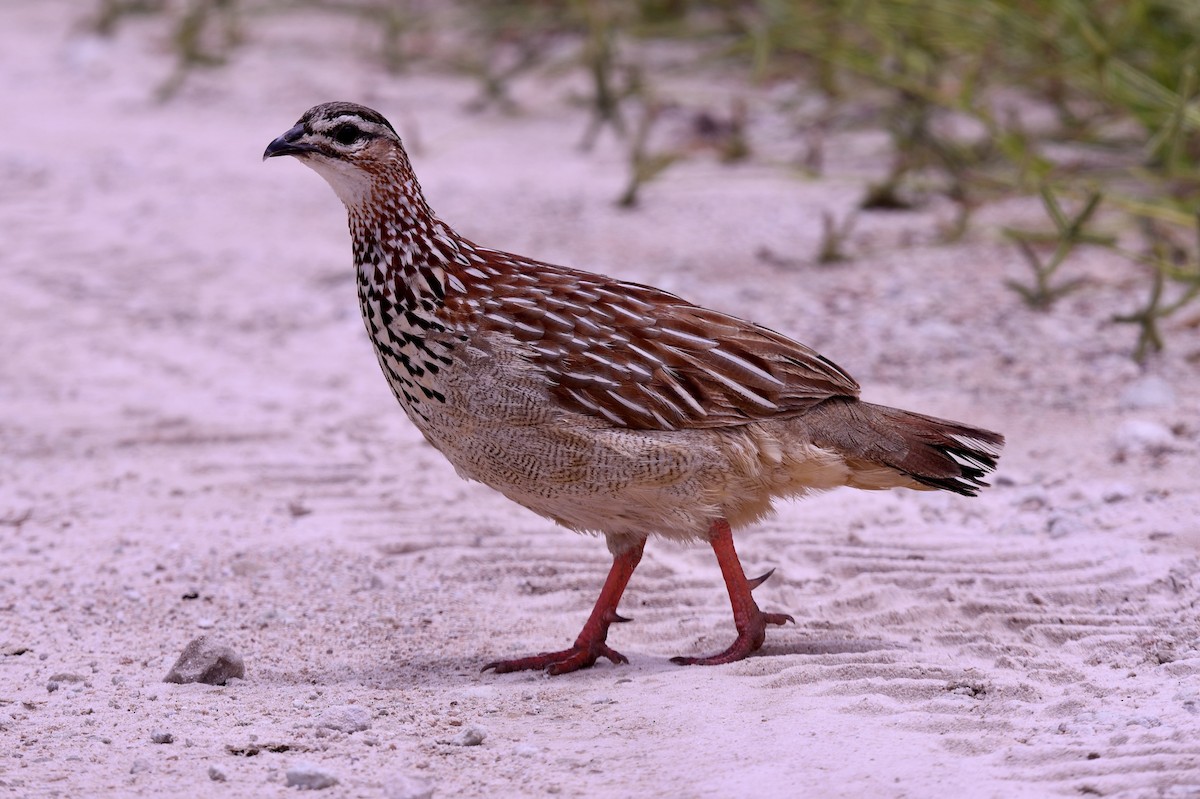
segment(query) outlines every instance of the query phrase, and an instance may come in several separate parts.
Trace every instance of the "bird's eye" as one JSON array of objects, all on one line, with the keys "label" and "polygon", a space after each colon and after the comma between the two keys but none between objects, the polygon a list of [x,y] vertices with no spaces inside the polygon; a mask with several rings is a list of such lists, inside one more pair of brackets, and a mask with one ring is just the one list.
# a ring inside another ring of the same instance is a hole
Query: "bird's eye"
[{"label": "bird's eye", "polygon": [[332,134],[332,138],[341,145],[350,145],[362,139],[365,135],[362,130],[350,123],[344,123],[336,128]]}]

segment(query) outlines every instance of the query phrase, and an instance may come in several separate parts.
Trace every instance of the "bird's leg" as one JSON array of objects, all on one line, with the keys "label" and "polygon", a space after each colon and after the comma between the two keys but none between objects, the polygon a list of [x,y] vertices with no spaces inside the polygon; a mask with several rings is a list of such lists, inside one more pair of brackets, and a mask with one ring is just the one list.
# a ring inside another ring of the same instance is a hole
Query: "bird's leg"
[{"label": "bird's leg", "polygon": [[720,519],[712,523],[710,543],[715,553],[727,587],[738,634],[733,644],[721,653],[708,657],[674,657],[671,662],[682,665],[714,665],[732,662],[743,659],[761,647],[764,641],[767,624],[781,625],[794,620],[790,615],[779,613],[763,613],[758,607],[750,591],[770,576],[771,572],[753,580],[747,580],[734,548],[731,530],[727,520]]},{"label": "bird's leg", "polygon": [[641,559],[645,543],[644,538],[627,550],[614,556],[613,564],[591,614],[572,647],[565,650],[510,660],[497,661],[484,666],[483,671],[491,669],[498,673],[526,670],[542,670],[551,675],[563,674],[592,666],[601,655],[614,663],[627,663],[628,659],[606,645],[607,632],[612,623],[630,621],[617,613],[618,603],[633,573]]}]

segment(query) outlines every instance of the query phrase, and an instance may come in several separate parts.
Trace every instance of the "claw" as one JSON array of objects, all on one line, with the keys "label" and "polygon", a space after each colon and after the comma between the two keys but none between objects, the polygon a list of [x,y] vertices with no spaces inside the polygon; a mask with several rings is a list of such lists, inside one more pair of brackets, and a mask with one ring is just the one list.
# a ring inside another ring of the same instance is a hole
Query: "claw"
[{"label": "claw", "polygon": [[781,613],[765,613],[759,609],[750,592],[763,583],[775,572],[773,568],[757,578],[746,579],[733,545],[732,536],[727,520],[722,519],[713,523],[710,543],[714,550],[728,589],[737,635],[735,641],[724,652],[708,657],[675,657],[670,660],[677,665],[714,665],[734,662],[743,659],[761,648],[765,640],[767,625],[781,625],[795,620],[789,615]]},{"label": "claw", "polygon": [[628,663],[628,658],[606,645],[606,637],[610,624],[632,621],[617,612],[617,605],[626,586],[642,555],[644,541],[637,541],[633,547],[615,556],[612,567],[591,614],[573,645],[567,649],[555,652],[544,652],[528,657],[490,662],[481,671],[493,671],[498,674],[519,671],[542,671],[550,676],[563,674],[591,667],[601,656],[616,664]]},{"label": "claw", "polygon": [[753,590],[762,584],[774,574],[776,568],[772,568],[758,577],[747,580],[750,590]]}]

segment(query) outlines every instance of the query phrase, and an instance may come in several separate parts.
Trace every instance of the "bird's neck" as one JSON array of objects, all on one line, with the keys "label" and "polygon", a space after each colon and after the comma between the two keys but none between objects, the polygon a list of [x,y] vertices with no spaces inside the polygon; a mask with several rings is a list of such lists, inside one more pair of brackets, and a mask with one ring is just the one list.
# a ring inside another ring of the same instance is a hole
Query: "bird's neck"
[{"label": "bird's neck", "polygon": [[455,268],[464,262],[463,241],[455,231],[435,217],[422,197],[414,179],[411,183],[394,179],[374,189],[368,202],[348,208],[358,284],[363,301],[382,299],[402,312],[402,316],[415,331],[446,330],[451,326],[446,305],[447,291],[453,292],[462,285],[453,275]]}]

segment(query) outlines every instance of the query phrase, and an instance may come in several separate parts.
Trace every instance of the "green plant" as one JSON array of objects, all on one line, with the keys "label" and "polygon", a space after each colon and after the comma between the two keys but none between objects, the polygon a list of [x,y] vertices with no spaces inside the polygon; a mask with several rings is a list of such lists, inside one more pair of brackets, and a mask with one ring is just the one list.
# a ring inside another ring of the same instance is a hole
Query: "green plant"
[{"label": "green plant", "polygon": [[617,201],[618,207],[631,208],[637,205],[639,192],[644,185],[656,178],[683,156],[678,150],[670,150],[650,152],[649,141],[653,129],[661,116],[662,106],[652,99],[643,103],[641,114],[628,150],[629,170],[629,180],[625,189]]},{"label": "green plant", "polygon": [[1151,285],[1146,299],[1140,308],[1128,314],[1115,316],[1114,322],[1138,325],[1138,339],[1134,352],[1135,359],[1142,363],[1151,353],[1165,349],[1159,322],[1172,316],[1200,296],[1200,215],[1196,221],[1196,245],[1194,254],[1189,254],[1186,249],[1171,242],[1154,220],[1143,218],[1143,230],[1148,243],[1148,252],[1141,258],[1151,269],[1150,275]]},{"label": "green plant", "polygon": [[[1044,207],[1056,227],[1051,234],[1010,229],[1005,229],[1005,234],[1014,241],[1035,275],[1031,285],[1011,280],[1005,283],[1020,295],[1029,306],[1036,309],[1047,309],[1057,299],[1082,286],[1084,281],[1078,278],[1054,283],[1054,277],[1069,255],[1081,244],[1112,246],[1114,239],[1110,236],[1101,236],[1087,232],[1086,227],[1104,197],[1099,191],[1092,191],[1076,214],[1069,216],[1064,212],[1058,200],[1049,186],[1043,186],[1040,192]],[[1049,258],[1043,258],[1036,249],[1037,244],[1051,243],[1055,246]]]}]

